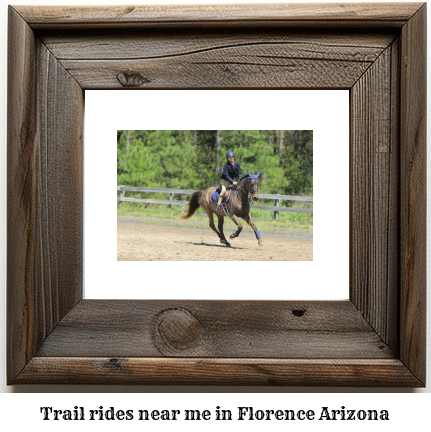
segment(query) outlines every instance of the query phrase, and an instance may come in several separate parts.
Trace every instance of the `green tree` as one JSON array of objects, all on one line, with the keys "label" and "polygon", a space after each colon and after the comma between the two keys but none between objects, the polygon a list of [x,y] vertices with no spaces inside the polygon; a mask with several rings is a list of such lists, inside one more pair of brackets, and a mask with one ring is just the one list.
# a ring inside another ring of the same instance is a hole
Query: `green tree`
[{"label": "green tree", "polygon": [[128,186],[188,189],[204,189],[219,182],[221,169],[226,162],[225,153],[229,150],[234,150],[237,160],[240,164],[244,175],[248,172],[255,174],[260,172],[260,192],[265,193],[276,193],[296,195],[303,194],[312,194],[313,186],[313,131],[307,130],[199,130],[118,130],[117,135],[117,182]]}]

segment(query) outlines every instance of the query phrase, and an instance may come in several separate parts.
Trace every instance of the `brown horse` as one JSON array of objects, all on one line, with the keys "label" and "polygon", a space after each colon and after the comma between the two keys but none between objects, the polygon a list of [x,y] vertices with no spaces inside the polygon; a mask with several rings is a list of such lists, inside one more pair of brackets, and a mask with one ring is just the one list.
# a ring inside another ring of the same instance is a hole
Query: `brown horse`
[{"label": "brown horse", "polygon": [[[231,235],[230,240],[238,237],[243,228],[238,218],[239,217],[245,220],[251,226],[255,233],[259,246],[263,245],[262,239],[250,215],[250,205],[248,199],[250,193],[254,201],[258,201],[258,179],[260,172],[257,175],[249,174],[243,177],[238,183],[229,189],[231,191],[229,196],[224,204],[224,210],[216,211],[217,203],[211,200],[212,193],[218,188],[212,187],[204,191],[197,191],[192,194],[187,215],[180,217],[186,219],[190,218],[200,206],[204,209],[209,218],[209,224],[218,236],[221,243],[229,247],[231,246],[225,237],[223,230],[224,218],[226,214],[231,218],[238,228],[236,232]],[[216,229],[213,214],[216,214],[218,221],[218,230]],[[224,197],[228,197],[228,192],[226,192]]]}]

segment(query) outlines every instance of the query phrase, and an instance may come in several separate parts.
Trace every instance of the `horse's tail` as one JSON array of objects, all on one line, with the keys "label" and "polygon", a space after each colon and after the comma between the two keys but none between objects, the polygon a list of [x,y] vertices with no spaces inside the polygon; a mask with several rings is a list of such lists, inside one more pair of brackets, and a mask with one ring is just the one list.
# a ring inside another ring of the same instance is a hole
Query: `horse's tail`
[{"label": "horse's tail", "polygon": [[187,215],[183,216],[179,216],[183,219],[187,219],[193,216],[193,215],[200,206],[201,204],[201,198],[204,191],[197,191],[192,194],[192,195],[191,199],[189,203],[189,207]]}]

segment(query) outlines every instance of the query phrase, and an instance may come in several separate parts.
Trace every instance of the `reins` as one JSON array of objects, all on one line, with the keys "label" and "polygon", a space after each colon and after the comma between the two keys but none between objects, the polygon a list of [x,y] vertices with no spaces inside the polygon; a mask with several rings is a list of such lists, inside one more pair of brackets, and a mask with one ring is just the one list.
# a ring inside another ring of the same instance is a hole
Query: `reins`
[{"label": "reins", "polygon": [[[240,196],[238,190],[238,189],[246,195],[247,195],[247,198],[249,198],[251,191],[248,191],[248,192],[244,190],[240,187],[241,179],[235,186],[235,188],[236,194],[241,203],[243,203],[243,201]],[[251,180],[250,177],[248,177],[246,182],[244,183],[250,183]],[[245,180],[245,177],[244,178]]]}]

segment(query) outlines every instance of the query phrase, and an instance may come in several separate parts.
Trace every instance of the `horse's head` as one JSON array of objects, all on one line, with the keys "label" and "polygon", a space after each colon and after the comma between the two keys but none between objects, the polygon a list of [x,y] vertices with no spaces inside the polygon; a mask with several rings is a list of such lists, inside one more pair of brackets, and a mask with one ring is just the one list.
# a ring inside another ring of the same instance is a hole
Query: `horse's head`
[{"label": "horse's head", "polygon": [[249,188],[249,192],[252,196],[254,201],[256,201],[259,199],[258,188],[260,171],[257,175],[251,174],[247,171],[247,172],[249,176],[248,182]]}]

